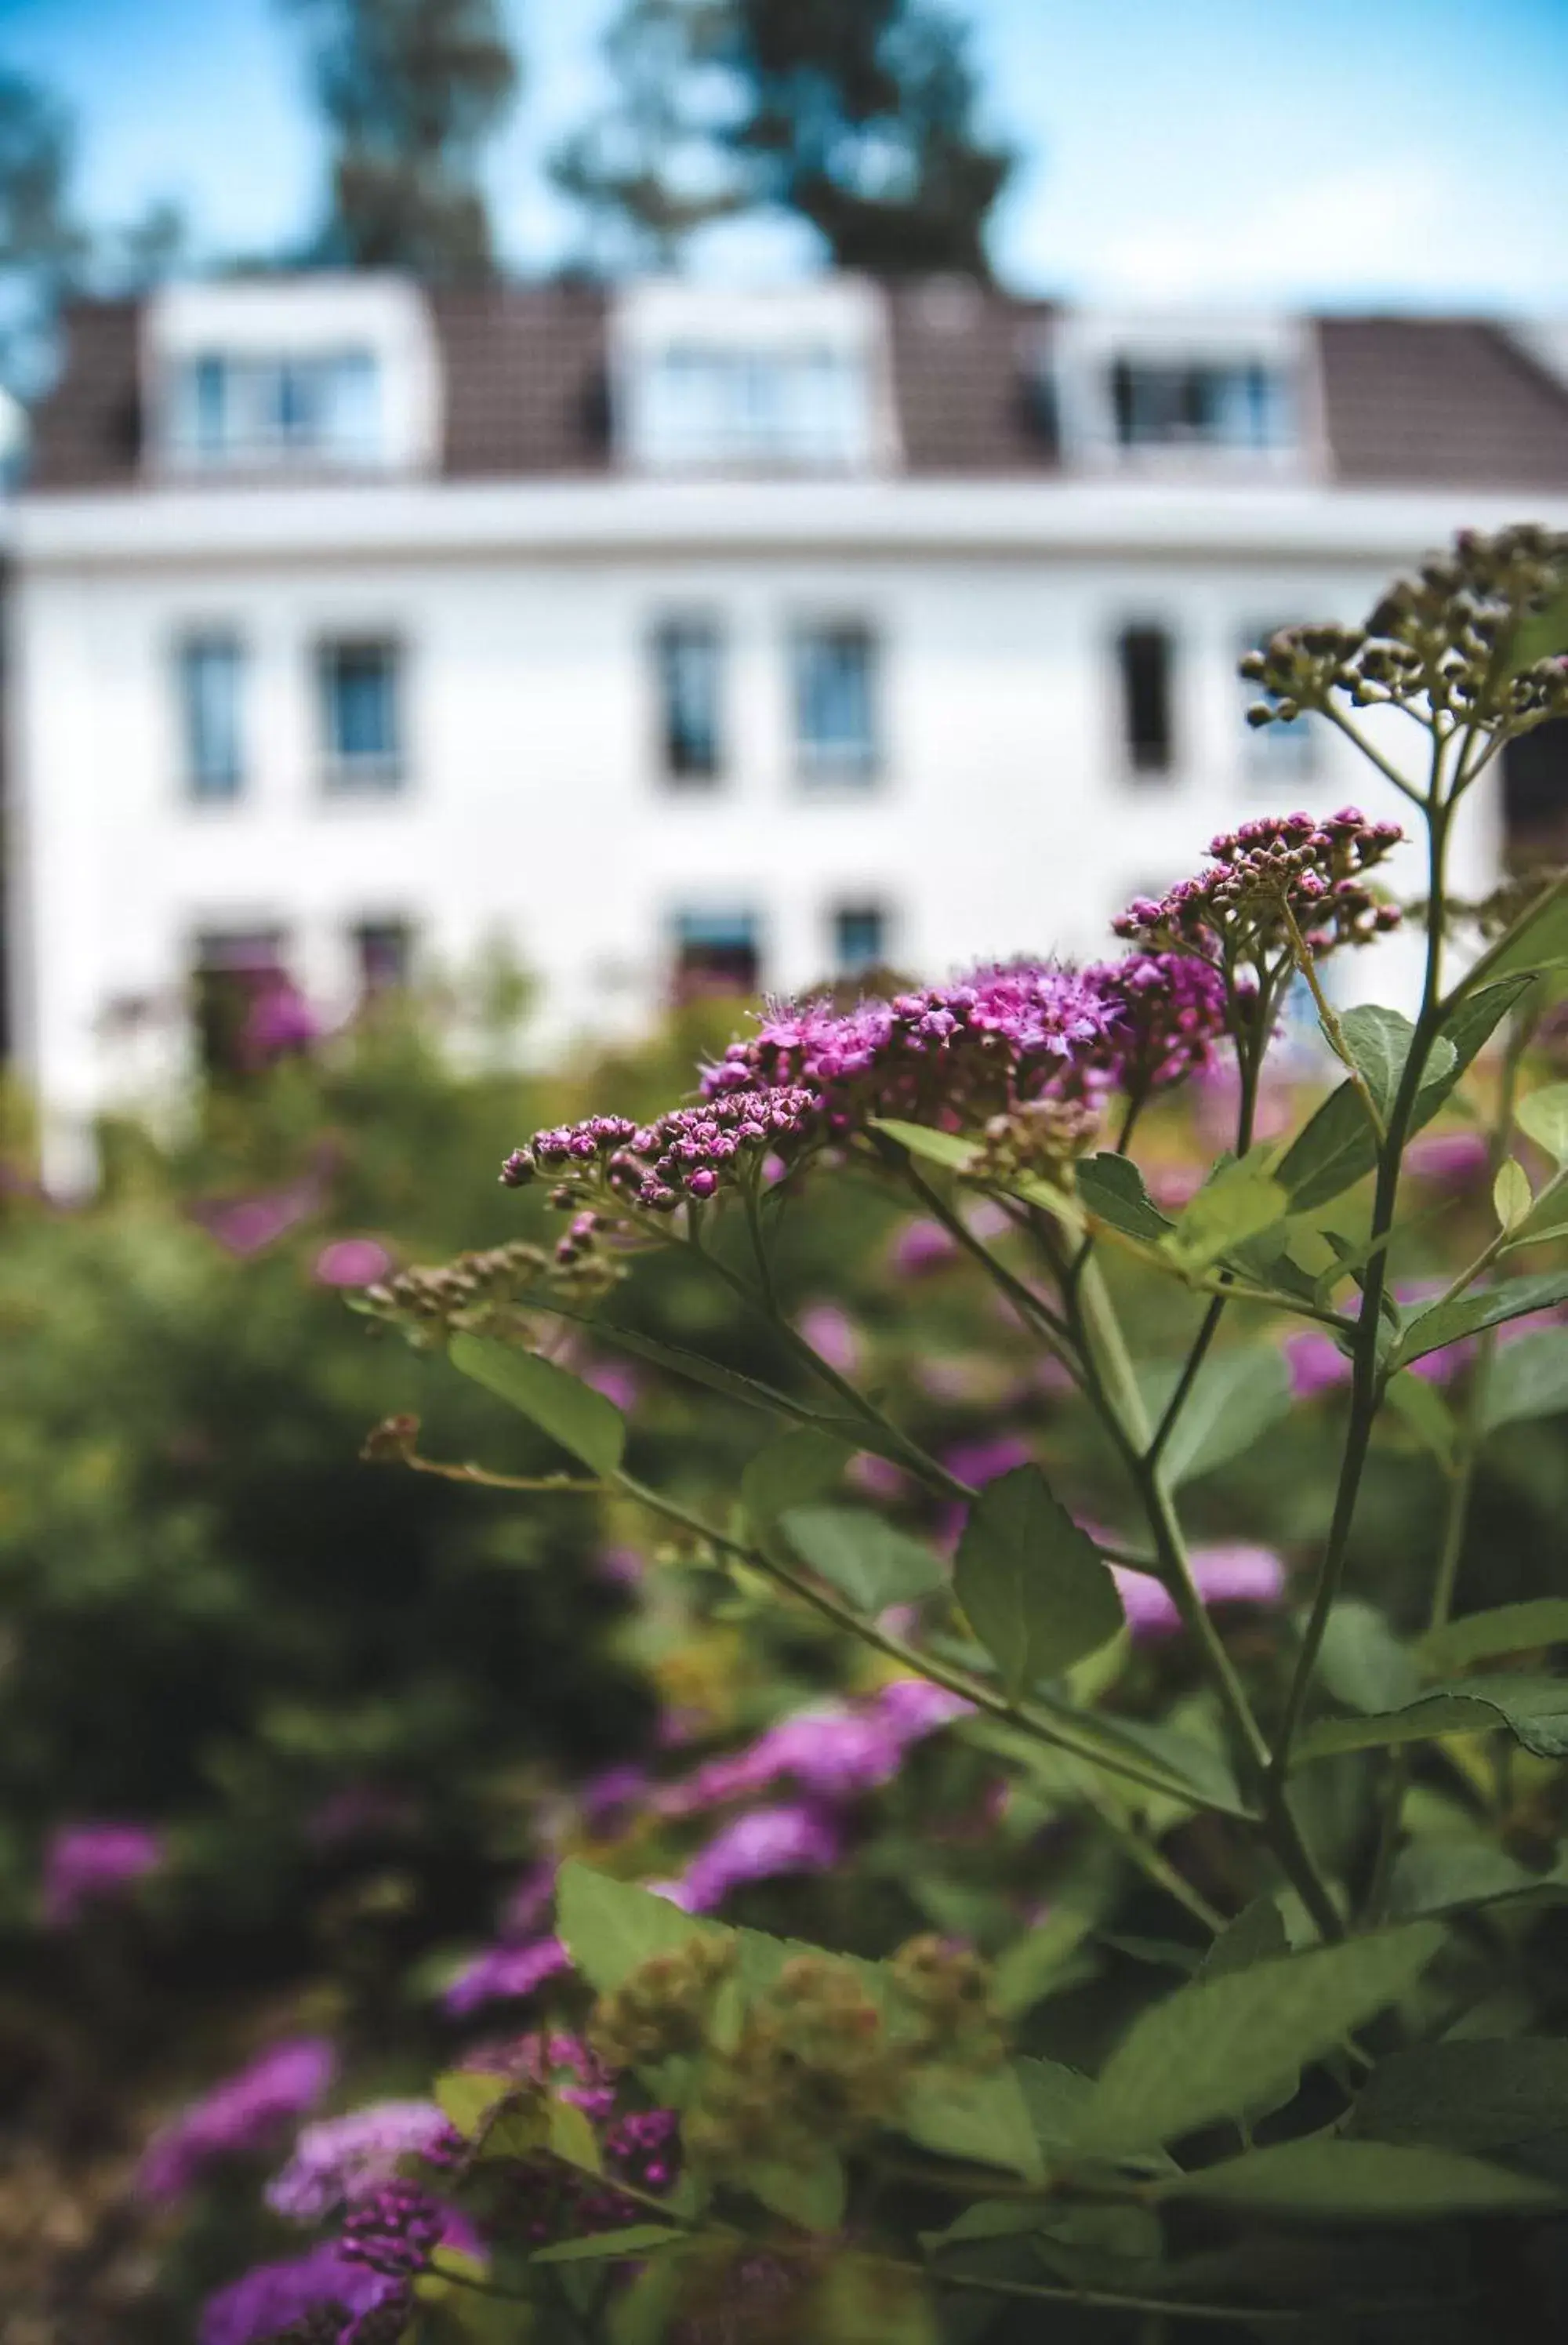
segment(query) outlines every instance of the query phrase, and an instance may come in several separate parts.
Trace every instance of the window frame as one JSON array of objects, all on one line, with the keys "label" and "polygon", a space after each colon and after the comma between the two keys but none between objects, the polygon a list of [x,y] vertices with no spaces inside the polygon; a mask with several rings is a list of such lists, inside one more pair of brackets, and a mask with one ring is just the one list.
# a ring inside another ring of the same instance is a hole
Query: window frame
[{"label": "window frame", "polygon": [[[180,631],[173,645],[174,692],[177,706],[179,787],[182,803],[193,808],[212,809],[235,807],[248,797],[251,780],[246,712],[250,655],[239,627],[219,621],[194,624]],[[229,718],[231,761],[221,776],[204,771],[198,751],[199,716],[196,680],[198,661],[215,652],[227,655],[231,677]]]},{"label": "window frame", "polygon": [[[896,925],[886,901],[868,895],[860,898],[837,898],[830,908],[828,922],[832,967],[835,978],[853,980],[889,965],[892,935]],[[866,920],[875,930],[875,949],[865,955],[851,958],[844,949],[846,929],[856,920]]]},{"label": "window frame", "polygon": [[[797,786],[812,795],[861,796],[874,791],[886,777],[885,717],[885,713],[886,647],[884,630],[864,615],[807,614],[791,623],[788,641],[790,732],[793,770]],[[807,710],[806,660],[813,648],[836,641],[859,641],[865,651],[862,687],[865,728],[863,742],[852,751],[811,738],[804,725]]]},{"label": "window frame", "polygon": [[[397,630],[365,627],[318,635],[313,649],[319,765],[323,791],[333,799],[387,798],[403,795],[410,786],[410,760],[408,745],[409,661],[406,641]],[[387,656],[390,747],[372,752],[346,752],[338,746],[334,679],[342,655],[376,652]]]},{"label": "window frame", "polygon": [[[212,472],[282,469],[293,465],[352,471],[380,470],[387,461],[386,354],[372,342],[256,349],[214,342],[175,354],[167,362],[166,447],[180,466]],[[334,382],[357,374],[364,427],[357,435],[333,435]]]},{"label": "window frame", "polygon": [[[653,696],[653,732],[658,777],[663,788],[675,795],[704,795],[722,787],[730,778],[729,642],[724,622],[717,613],[694,610],[667,612],[655,621],[648,639]],[[712,762],[684,766],[677,757],[676,695],[673,687],[672,653],[683,638],[689,642],[705,637],[712,656],[708,682]]]},{"label": "window frame", "polygon": [[[1175,782],[1181,772],[1183,729],[1178,714],[1181,640],[1176,626],[1159,616],[1146,614],[1122,618],[1113,637],[1117,745],[1122,776],[1133,787],[1145,787]],[[1136,708],[1137,682],[1130,668],[1129,647],[1139,640],[1157,642],[1163,647],[1159,689],[1162,704],[1161,755],[1146,756],[1140,753]]]}]

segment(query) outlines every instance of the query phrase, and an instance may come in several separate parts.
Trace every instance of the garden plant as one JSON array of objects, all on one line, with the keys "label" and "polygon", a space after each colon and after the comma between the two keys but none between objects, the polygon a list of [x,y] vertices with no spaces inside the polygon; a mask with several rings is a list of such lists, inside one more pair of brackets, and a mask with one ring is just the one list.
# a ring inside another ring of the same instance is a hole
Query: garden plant
[{"label": "garden plant", "polygon": [[[1568,1683],[1551,1668],[1568,1625],[1553,1532],[1568,1386],[1568,1090],[1556,1067],[1568,884],[1537,873],[1478,905],[1454,899],[1448,866],[1454,820],[1518,734],[1568,716],[1568,544],[1524,528],[1458,543],[1390,592],[1366,625],[1287,629],[1249,660],[1263,726],[1304,713],[1357,744],[1401,817],[1270,816],[1215,840],[1198,876],[1128,908],[1104,962],[1034,961],[773,1006],[707,1064],[687,1105],[547,1125],[504,1161],[502,1189],[543,1196],[558,1227],[366,1286],[359,1307],[494,1398],[483,1456],[453,1453],[411,1414],[389,1416],[366,1445],[370,1462],[561,1520],[578,1508],[642,1581],[634,1645],[666,1708],[628,1763],[556,1794],[493,1941],[443,1986],[458,2043],[430,2087],[327,2113],[328,2056],[309,2039],[278,2045],[171,2125],[148,2155],[168,2189],[215,2148],[273,2139],[273,2253],[209,2298],[201,2343],[574,2345],[1301,2337],[1462,2340],[1553,2334],[1568,2310],[1568,2091],[1562,1826]],[[814,1217],[866,1195],[889,1268],[873,1306],[854,1264],[837,1297],[802,1284]],[[1344,998],[1334,970],[1404,923],[1422,947],[1414,1014]],[[1324,1096],[1281,1060],[1287,1004],[1307,997],[1340,1075]],[[1403,831],[1425,857],[1420,900],[1401,908],[1383,890]],[[964,1335],[958,1370],[932,1345],[942,1308]],[[588,1355],[626,1363],[626,1386],[579,1373]],[[680,1292],[686,1335],[639,1299]],[[1528,1493],[1499,1538],[1500,1487]]]}]

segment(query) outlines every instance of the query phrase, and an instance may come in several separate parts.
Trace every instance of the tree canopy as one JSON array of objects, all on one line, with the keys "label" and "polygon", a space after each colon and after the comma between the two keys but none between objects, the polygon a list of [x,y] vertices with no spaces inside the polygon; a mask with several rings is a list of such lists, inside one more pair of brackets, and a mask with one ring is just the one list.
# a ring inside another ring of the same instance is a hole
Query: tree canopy
[{"label": "tree canopy", "polygon": [[327,211],[309,254],[318,262],[358,269],[398,268],[434,281],[483,279],[494,271],[491,229],[479,174],[482,153],[513,104],[521,76],[494,0],[288,0],[315,37],[315,91],[333,139]]},{"label": "tree canopy", "polygon": [[1015,160],[1007,147],[988,138],[978,118],[978,87],[963,23],[932,0],[627,0],[605,43],[614,94],[609,107],[556,153],[556,182],[584,208],[600,265],[635,261],[669,265],[695,229],[746,210],[779,209],[810,222],[837,265],[890,276],[941,271],[987,276],[985,226]]}]

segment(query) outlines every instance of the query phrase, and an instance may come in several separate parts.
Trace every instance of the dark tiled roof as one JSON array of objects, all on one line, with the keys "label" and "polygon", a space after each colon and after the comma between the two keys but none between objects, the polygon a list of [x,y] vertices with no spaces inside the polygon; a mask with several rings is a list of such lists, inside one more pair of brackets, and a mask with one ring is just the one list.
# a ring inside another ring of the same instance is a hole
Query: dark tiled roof
[{"label": "dark tiled roof", "polygon": [[610,466],[605,295],[596,288],[498,288],[469,291],[437,291],[430,297],[446,376],[445,472],[458,477],[604,472]]},{"label": "dark tiled roof", "polygon": [[[1568,390],[1497,327],[1469,320],[1342,318],[1317,322],[1326,421],[1336,476],[1348,484],[1568,492]],[[459,479],[602,474],[612,468],[606,367],[607,293],[592,287],[503,287],[430,296],[445,376],[445,472]],[[944,279],[888,289],[889,332],[901,447],[909,472],[925,476],[1047,476],[1058,463],[1039,360],[1053,309]],[[136,304],[81,304],[67,313],[64,370],[35,416],[31,486],[46,491],[134,485],[139,472],[141,436]]]},{"label": "dark tiled roof", "polygon": [[1041,391],[1044,330],[1052,305],[1017,301],[960,281],[936,279],[919,285],[888,289],[888,312],[893,366],[904,454],[910,472],[933,474],[1025,474],[1057,469],[1054,427]]},{"label": "dark tiled roof", "polygon": [[27,485],[41,489],[84,489],[128,484],[136,476],[141,453],[138,305],[126,300],[74,306],[67,314],[63,368],[49,395],[34,412]]},{"label": "dark tiled roof", "polygon": [[1318,321],[1328,436],[1337,476],[1350,484],[1441,484],[1473,489],[1568,490],[1568,391],[1495,326],[1468,321],[1346,317]]}]

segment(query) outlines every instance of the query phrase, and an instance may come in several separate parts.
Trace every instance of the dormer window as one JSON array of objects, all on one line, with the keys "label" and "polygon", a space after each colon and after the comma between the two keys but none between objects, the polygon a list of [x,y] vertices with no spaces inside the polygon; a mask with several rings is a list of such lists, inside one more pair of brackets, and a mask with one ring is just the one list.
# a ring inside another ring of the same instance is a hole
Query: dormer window
[{"label": "dormer window", "polygon": [[659,282],[630,287],[619,297],[612,325],[613,399],[617,441],[629,462],[643,472],[683,474],[857,472],[890,462],[895,438],[883,312],[875,289],[855,279],[843,279],[761,294]]},{"label": "dormer window", "polygon": [[382,454],[379,368],[374,352],[359,350],[278,355],[207,350],[182,358],[174,369],[170,450],[181,461],[204,465],[243,467],[303,461],[352,466],[377,464]]},{"label": "dormer window", "polygon": [[1053,320],[1041,355],[1066,465],[1105,475],[1192,474],[1208,479],[1295,474],[1311,466],[1315,453],[1313,345],[1300,321],[1274,315],[1178,318],[1158,314],[1075,312]]},{"label": "dormer window", "polygon": [[1109,393],[1116,441],[1120,447],[1199,447],[1265,450],[1280,446],[1287,437],[1287,388],[1280,371],[1259,360],[1222,362],[1119,358],[1112,363]]},{"label": "dormer window", "polygon": [[869,433],[865,370],[853,352],[824,346],[762,349],[684,342],[675,344],[649,360],[642,418],[642,452],[646,462],[659,469],[849,470],[865,462]]}]

